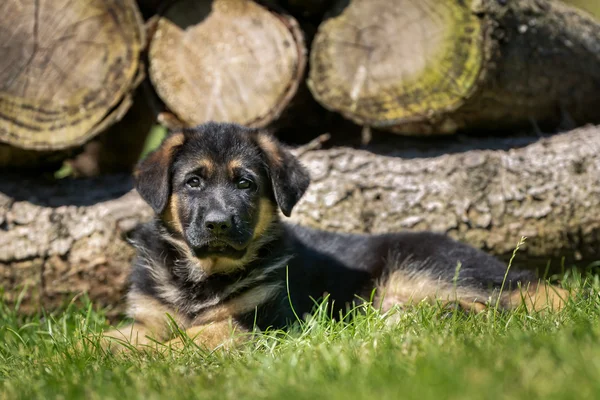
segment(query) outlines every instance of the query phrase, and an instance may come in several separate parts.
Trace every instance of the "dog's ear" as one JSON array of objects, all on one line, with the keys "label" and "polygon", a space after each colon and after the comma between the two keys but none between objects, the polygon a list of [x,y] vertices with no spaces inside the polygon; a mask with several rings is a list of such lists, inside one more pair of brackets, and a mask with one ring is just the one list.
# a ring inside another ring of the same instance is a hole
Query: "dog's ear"
[{"label": "dog's ear", "polygon": [[176,149],[184,143],[184,133],[173,133],[166,138],[156,151],[151,153],[139,163],[134,172],[135,186],[140,195],[153,209],[158,214],[162,213],[167,204],[170,193],[170,175],[173,158]]},{"label": "dog's ear", "polygon": [[256,136],[256,140],[265,158],[272,186],[275,199],[280,209],[286,217],[290,216],[293,208],[304,194],[310,183],[310,178],[308,173],[301,163],[272,136],[265,131],[259,131]]}]

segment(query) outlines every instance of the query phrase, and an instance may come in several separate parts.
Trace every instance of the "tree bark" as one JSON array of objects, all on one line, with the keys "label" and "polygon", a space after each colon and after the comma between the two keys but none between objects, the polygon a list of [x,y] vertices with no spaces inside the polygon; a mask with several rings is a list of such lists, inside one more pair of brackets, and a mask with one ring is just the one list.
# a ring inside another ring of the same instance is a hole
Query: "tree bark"
[{"label": "tree bark", "polygon": [[[572,260],[598,260],[600,256],[600,127],[589,127],[535,141],[523,139],[481,139],[448,147],[443,145],[442,154],[433,149],[419,153],[409,149],[383,155],[361,150],[342,148],[307,152],[301,159],[310,168],[312,179],[310,189],[294,212],[293,220],[301,224],[335,231],[377,233],[405,230],[431,230],[444,233],[504,258],[511,255],[517,242],[522,235],[528,238],[519,258],[530,260],[531,265],[562,257]],[[504,150],[481,150],[500,147]]]},{"label": "tree bark", "polygon": [[139,81],[140,53],[145,42],[143,26],[135,0],[79,0],[75,1],[53,0],[21,0],[0,2],[0,46],[3,56],[0,60],[0,141],[21,149],[38,150],[58,150],[80,145],[121,118],[131,104],[130,93]]},{"label": "tree bark", "polygon": [[120,304],[126,285],[126,280],[134,250],[126,241],[126,235],[141,221],[151,218],[151,211],[132,188],[132,183],[129,175],[117,175],[88,179],[45,181],[38,178],[25,178],[17,175],[3,177],[0,186],[0,287],[4,287],[5,301],[14,302],[23,295],[21,309],[25,312],[33,312],[40,308],[55,309],[63,305],[76,293],[85,292],[97,303],[104,306]]},{"label": "tree bark", "polygon": [[[590,127],[543,139],[478,139],[434,150],[428,140],[427,151],[408,150],[382,153],[376,146],[369,151],[346,148],[300,151],[299,157],[311,172],[313,182],[305,196],[294,210],[291,221],[334,231],[375,233],[426,229],[443,232],[501,257],[510,255],[522,234],[529,238],[517,258],[517,263],[532,266],[562,257],[587,261],[600,259],[600,127]],[[87,292],[95,304],[115,306],[113,312],[119,312],[126,285],[126,278],[134,251],[126,242],[126,235],[141,221],[150,220],[152,211],[131,188],[130,178],[124,174],[84,180],[43,181],[38,178],[7,177],[0,182],[0,284],[8,301],[16,302],[23,286],[28,285],[21,302],[22,310],[30,312],[40,308],[53,309],[68,301],[75,292]]]},{"label": "tree bark", "polygon": [[183,0],[175,3],[155,23],[149,50],[150,76],[158,94],[173,114],[186,125],[195,125],[209,121],[237,122],[245,125],[262,127],[267,125],[281,114],[295,94],[304,72],[306,52],[302,34],[298,25],[292,17],[278,14],[249,0]]},{"label": "tree bark", "polygon": [[467,1],[441,0],[340,0],[329,18],[321,24],[311,48],[309,85],[316,99],[327,108],[340,113],[359,124],[403,133],[420,134],[453,133],[460,129],[478,129],[495,130],[537,124],[555,127],[561,123],[577,124],[598,121],[600,104],[600,23],[586,13],[556,1],[538,0],[485,0]]}]

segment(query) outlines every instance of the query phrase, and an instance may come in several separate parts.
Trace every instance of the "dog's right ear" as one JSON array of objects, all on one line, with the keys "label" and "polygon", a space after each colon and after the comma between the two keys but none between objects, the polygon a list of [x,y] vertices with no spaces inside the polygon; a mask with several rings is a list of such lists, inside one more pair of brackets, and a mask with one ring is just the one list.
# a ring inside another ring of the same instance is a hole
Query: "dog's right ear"
[{"label": "dog's right ear", "polygon": [[307,171],[295,156],[294,156],[286,149],[272,136],[264,131],[257,131],[255,138],[260,148],[265,156],[274,196],[277,204],[282,212],[286,217],[290,216],[293,209],[308,188],[310,182],[310,178]]},{"label": "dog's right ear", "polygon": [[134,171],[135,187],[142,198],[153,208],[154,212],[158,214],[162,213],[167,204],[170,193],[170,175],[173,158],[176,149],[182,145],[185,139],[184,134],[179,132],[169,135],[162,143],[157,150],[151,153],[140,162]]}]

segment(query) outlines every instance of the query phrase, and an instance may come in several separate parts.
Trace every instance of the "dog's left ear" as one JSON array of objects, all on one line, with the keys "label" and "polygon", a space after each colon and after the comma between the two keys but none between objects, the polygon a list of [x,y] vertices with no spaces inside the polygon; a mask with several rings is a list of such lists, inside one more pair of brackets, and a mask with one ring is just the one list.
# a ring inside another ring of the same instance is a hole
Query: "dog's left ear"
[{"label": "dog's left ear", "polygon": [[290,216],[293,208],[304,194],[310,183],[310,178],[308,173],[301,163],[272,136],[264,131],[261,131],[256,134],[256,140],[265,157],[269,173],[276,202],[283,213],[286,217]]},{"label": "dog's left ear", "polygon": [[158,148],[139,163],[134,172],[135,186],[140,195],[153,209],[158,214],[162,213],[166,207],[171,190],[170,185],[170,174],[174,153],[177,148],[182,145],[185,139],[184,134],[179,132],[172,134],[166,138]]}]

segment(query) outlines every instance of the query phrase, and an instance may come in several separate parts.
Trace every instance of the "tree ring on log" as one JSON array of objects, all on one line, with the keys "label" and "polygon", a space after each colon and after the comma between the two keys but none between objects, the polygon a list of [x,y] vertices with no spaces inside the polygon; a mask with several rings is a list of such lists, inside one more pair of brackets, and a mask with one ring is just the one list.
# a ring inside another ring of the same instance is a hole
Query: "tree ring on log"
[{"label": "tree ring on log", "polygon": [[417,120],[434,118],[436,114],[457,109],[475,88],[483,63],[483,30],[481,22],[468,6],[470,2],[427,0],[354,0],[338,5],[337,14],[326,21],[320,26],[312,46],[309,86],[316,99],[328,109],[339,112],[357,123],[377,127],[386,127]]},{"label": "tree ring on log", "polygon": [[123,102],[139,81],[138,76],[142,47],[145,41],[141,17],[134,0],[51,0],[21,0],[0,3],[0,47],[4,55],[0,60],[0,140],[17,147],[38,150],[57,150],[80,145],[122,116],[131,102]]},{"label": "tree ring on log", "polygon": [[159,19],[149,47],[150,77],[157,92],[170,110],[184,123],[194,125],[209,121],[235,122],[251,126],[265,126],[279,116],[296,92],[305,67],[305,49],[302,34],[296,22],[290,17],[276,14],[250,0],[222,0],[208,1],[184,0],[176,3]]}]

